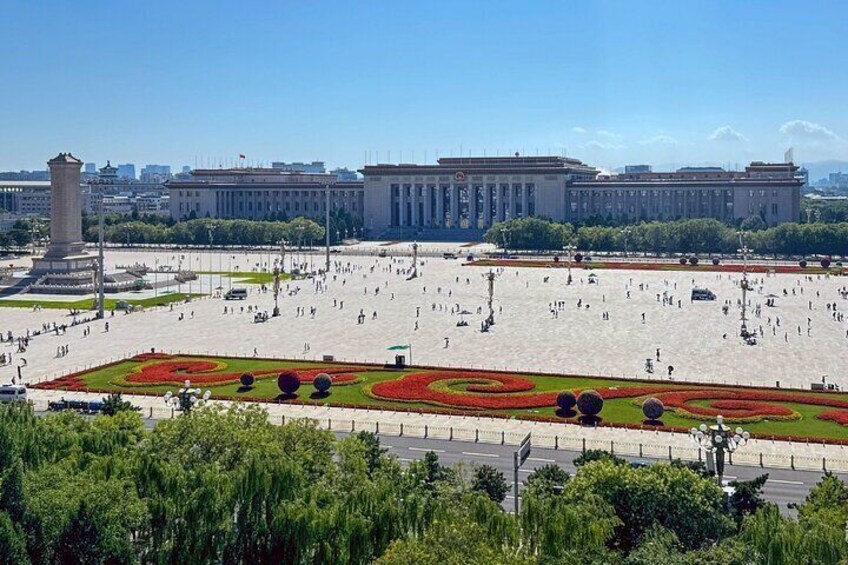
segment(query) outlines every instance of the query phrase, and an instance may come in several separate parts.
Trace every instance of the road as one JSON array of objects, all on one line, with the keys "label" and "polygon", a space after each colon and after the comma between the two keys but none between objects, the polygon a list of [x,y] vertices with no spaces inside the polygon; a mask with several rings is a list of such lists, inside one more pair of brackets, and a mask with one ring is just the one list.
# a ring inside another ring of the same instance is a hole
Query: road
[{"label": "road", "polygon": [[[451,466],[461,462],[468,464],[489,464],[503,473],[512,486],[513,468],[513,456],[516,446],[391,436],[380,436],[381,445],[386,448],[402,462],[422,459],[428,450],[435,452],[442,463]],[[763,490],[764,497],[779,506],[783,514],[791,514],[787,504],[803,502],[808,492],[821,478],[822,472],[726,465],[725,480],[749,480],[765,473],[769,473],[769,478]],[[580,452],[533,447],[530,455],[519,471],[519,478],[522,482],[538,467],[554,462],[572,475],[577,471],[573,462]],[[511,510],[515,504],[511,490],[503,506]],[[647,458],[622,456],[629,461],[646,461]],[[843,480],[848,479],[847,474],[836,474]],[[344,433],[337,433],[337,437],[344,437]]]}]

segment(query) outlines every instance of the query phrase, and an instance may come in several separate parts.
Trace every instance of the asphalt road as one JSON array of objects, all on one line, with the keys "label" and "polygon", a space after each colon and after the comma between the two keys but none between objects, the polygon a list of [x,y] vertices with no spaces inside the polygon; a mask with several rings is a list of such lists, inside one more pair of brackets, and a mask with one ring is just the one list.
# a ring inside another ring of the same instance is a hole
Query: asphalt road
[{"label": "asphalt road", "polygon": [[[461,462],[468,464],[488,464],[503,472],[509,484],[513,484],[513,455],[517,446],[391,436],[380,436],[381,445],[386,448],[402,462],[422,459],[428,450],[435,452],[442,463],[451,466]],[[731,465],[726,465],[725,470],[725,480],[749,480],[767,472],[769,476],[762,493],[766,499],[779,505],[782,512],[786,514],[793,513],[786,507],[790,503],[802,503],[808,492],[821,478],[822,472]],[[573,462],[580,452],[533,447],[529,456],[519,471],[519,479],[523,482],[536,468],[554,462],[572,475],[577,471]],[[623,456],[625,460],[645,462],[662,460]],[[514,504],[512,490],[504,503],[505,507],[511,510]],[[848,480],[848,474],[836,474],[844,480]],[[337,433],[340,438],[347,434]],[[519,483],[519,489],[524,487]]]}]

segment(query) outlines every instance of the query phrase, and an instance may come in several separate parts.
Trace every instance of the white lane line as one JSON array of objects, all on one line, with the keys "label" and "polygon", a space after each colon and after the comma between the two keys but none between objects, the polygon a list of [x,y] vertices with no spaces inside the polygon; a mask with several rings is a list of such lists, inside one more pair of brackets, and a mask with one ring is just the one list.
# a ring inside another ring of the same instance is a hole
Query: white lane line
[{"label": "white lane line", "polygon": [[736,476],[723,475],[724,480],[725,479],[729,479],[733,480],[737,478]]},{"label": "white lane line", "polygon": [[775,479],[770,479],[766,482],[771,483],[785,484],[792,485],[803,485],[804,483],[800,481],[787,480]]},{"label": "white lane line", "polygon": [[395,447],[391,445],[381,444],[381,447],[388,449],[392,449]]},{"label": "white lane line", "polygon": [[445,453],[445,450],[436,449],[432,449],[413,447],[408,447],[408,450],[412,451],[429,452],[431,451],[435,453]]},{"label": "white lane line", "polygon": [[519,469],[519,472],[522,473],[526,473],[531,474],[535,472],[535,470],[521,469]]},{"label": "white lane line", "polygon": [[479,457],[499,458],[498,454],[483,453],[473,452],[462,452],[463,456],[464,455]]},{"label": "white lane line", "polygon": [[539,458],[528,457],[526,461],[533,461],[547,463],[555,463],[555,460],[551,459]]},{"label": "white lane line", "polygon": [[399,461],[407,462],[411,462],[415,460],[412,459],[404,458],[398,458]]}]

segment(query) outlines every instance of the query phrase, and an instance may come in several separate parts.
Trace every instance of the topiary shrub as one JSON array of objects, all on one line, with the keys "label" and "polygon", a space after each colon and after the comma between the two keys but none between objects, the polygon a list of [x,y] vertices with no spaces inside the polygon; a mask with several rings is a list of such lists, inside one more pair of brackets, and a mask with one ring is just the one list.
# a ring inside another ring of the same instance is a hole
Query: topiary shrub
[{"label": "topiary shrub", "polygon": [[557,396],[556,402],[558,407],[565,411],[570,411],[576,406],[577,400],[573,392],[569,391],[561,391]]},{"label": "topiary shrub", "polygon": [[239,381],[243,387],[250,387],[254,384],[255,380],[254,375],[248,372],[241,374]]},{"label": "topiary shrub", "polygon": [[320,373],[313,378],[313,385],[318,393],[327,393],[332,385],[332,381],[330,376],[326,373]]},{"label": "topiary shrub", "polygon": [[693,256],[688,259],[689,264],[693,266],[697,266],[699,262],[699,260],[697,257]]},{"label": "topiary shrub", "polygon": [[580,253],[576,253],[574,256],[574,258],[575,262],[579,263],[583,261],[583,255]]},{"label": "topiary shrub", "polygon": [[688,260],[684,257],[680,257],[682,258],[679,258],[679,264],[682,265],[686,265],[687,261]]},{"label": "topiary shrub", "polygon": [[713,258],[712,260],[712,264],[715,266],[719,265],[720,264],[720,260],[717,258]]},{"label": "topiary shrub", "polygon": [[599,393],[593,390],[586,390],[581,392],[577,398],[576,403],[578,409],[584,416],[596,416],[601,412],[603,405],[603,400]]},{"label": "topiary shrub", "polygon": [[645,399],[642,405],[642,410],[645,417],[649,420],[659,420],[662,416],[664,412],[664,404],[658,399],[653,397]]},{"label": "topiary shrub", "polygon": [[803,260],[799,261],[799,266],[802,268],[806,268],[807,266],[807,262],[806,260]]},{"label": "topiary shrub", "polygon": [[553,260],[555,263],[559,263],[560,261],[560,257],[557,255],[556,254],[553,258]]},{"label": "topiary shrub", "polygon": [[277,381],[278,386],[282,393],[289,395],[293,395],[299,388],[301,384],[300,380],[296,372],[289,370],[280,372]]},{"label": "topiary shrub", "polygon": [[828,269],[831,264],[831,260],[828,258],[825,258],[821,259],[820,264],[823,268]]}]

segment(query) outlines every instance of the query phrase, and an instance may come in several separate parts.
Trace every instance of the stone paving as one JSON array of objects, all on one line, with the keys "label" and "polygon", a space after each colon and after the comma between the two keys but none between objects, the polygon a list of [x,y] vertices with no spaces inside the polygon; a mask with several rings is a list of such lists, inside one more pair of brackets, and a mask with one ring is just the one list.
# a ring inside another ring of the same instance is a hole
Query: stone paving
[{"label": "stone paving", "polygon": [[[574,284],[566,286],[566,269],[500,268],[495,284],[495,325],[489,333],[480,333],[480,322],[486,317],[487,270],[432,256],[423,257],[417,280],[405,280],[412,260],[407,256],[392,257],[393,250],[408,251],[409,243],[386,246],[389,256],[366,255],[333,254],[334,267],[323,290],[311,280],[283,282],[280,300],[281,316],[256,325],[247,306],[272,311],[273,295],[249,284],[250,296],[245,302],[208,298],[138,313],[107,315],[111,330],[106,334],[103,321],[92,323],[92,334],[83,338],[81,327],[70,328],[64,335],[42,335],[32,340],[26,354],[25,380],[36,380],[149,349],[179,352],[253,355],[298,359],[316,359],[332,354],[337,360],[384,363],[394,357],[387,346],[411,343],[412,363],[458,367],[541,371],[668,380],[667,365],[674,365],[674,380],[804,388],[826,376],[828,382],[847,386],[845,352],[848,345],[848,321],[839,320],[848,307],[842,293],[848,283],[845,277],[778,275],[753,277],[755,290],[750,294],[749,328],[764,332],[756,346],[745,345],[739,337],[739,274],[598,270],[598,284],[588,284],[588,270],[573,270]],[[70,323],[66,310],[0,308],[0,331],[19,335],[51,322]],[[193,268],[250,271],[269,264],[269,253],[192,253]],[[176,266],[182,251],[144,251],[109,251],[107,261],[114,265],[140,263]],[[709,287],[719,298],[712,302],[690,302],[691,287]],[[314,269],[323,264],[324,256],[289,253],[285,262],[312,262]],[[7,382],[15,372],[19,354],[14,353],[14,363],[0,368],[0,382]],[[662,357],[653,374],[645,373],[645,359],[655,357],[658,348]],[[382,420],[398,422],[414,416],[381,413]],[[68,344],[69,355],[56,358],[57,347]],[[622,439],[634,432],[602,430]],[[518,421],[508,425],[530,430],[532,424]],[[769,294],[776,295],[774,308],[764,305]],[[501,430],[506,424],[496,420],[489,425]],[[294,413],[303,407],[274,407]],[[445,417],[421,416],[437,423]],[[455,325],[464,317],[469,326]],[[0,351],[14,351],[5,343]],[[550,307],[563,300],[561,309]],[[361,311],[365,322],[356,323]],[[45,393],[32,391],[33,399]],[[721,310],[728,300],[728,314]]]}]

